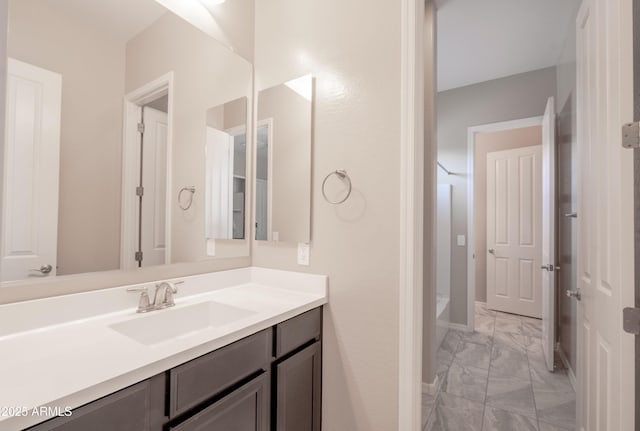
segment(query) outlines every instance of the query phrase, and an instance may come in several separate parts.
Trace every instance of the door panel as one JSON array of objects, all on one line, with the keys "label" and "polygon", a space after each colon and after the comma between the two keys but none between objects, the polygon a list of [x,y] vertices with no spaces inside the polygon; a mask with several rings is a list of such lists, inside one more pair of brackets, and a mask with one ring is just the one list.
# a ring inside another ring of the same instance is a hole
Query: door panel
[{"label": "door panel", "polygon": [[142,166],[144,194],[142,201],[142,238],[143,266],[160,265],[165,263],[166,243],[166,185],[167,163],[167,114],[158,110],[144,106],[144,119],[145,129],[143,137],[143,161]]},{"label": "door panel", "polygon": [[490,250],[487,261],[487,303],[489,308],[538,318],[541,316],[540,271],[536,269],[540,267],[541,197],[541,146],[534,146],[487,153],[487,245]]},{"label": "door panel", "polygon": [[585,0],[577,17],[577,104],[579,164],[578,257],[577,263],[578,283],[582,298],[578,305],[578,429],[583,430],[633,430],[633,408],[628,407],[634,398],[633,387],[625,383],[633,379],[632,358],[624,355],[633,342],[632,337],[622,332],[621,313],[624,306],[625,291],[633,290],[633,255],[632,251],[633,225],[633,207],[628,203],[633,201],[633,169],[631,153],[621,147],[620,126],[631,121],[632,91],[628,60],[631,56],[631,0]]},{"label": "door panel", "polygon": [[[51,276],[56,274],[60,132],[61,91],[62,79],[61,75],[9,58],[7,85],[5,174],[3,181],[4,189],[2,207],[2,245],[0,265],[0,281],[16,280],[40,276]],[[51,272],[45,273],[34,270],[46,265],[51,265]]]}]

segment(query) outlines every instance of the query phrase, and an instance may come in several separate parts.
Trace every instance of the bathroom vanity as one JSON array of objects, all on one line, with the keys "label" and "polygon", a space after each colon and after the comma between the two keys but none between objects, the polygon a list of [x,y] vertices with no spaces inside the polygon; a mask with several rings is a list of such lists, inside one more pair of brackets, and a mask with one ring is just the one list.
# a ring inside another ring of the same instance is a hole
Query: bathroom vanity
[{"label": "bathroom vanity", "polygon": [[[327,302],[326,277],[255,268],[244,268],[184,278],[175,300],[177,306],[142,314],[136,313],[137,295],[127,291],[131,286],[0,306],[0,323],[14,321],[12,332],[0,335],[0,349],[22,352],[20,361],[0,357],[0,378],[12,392],[0,391],[0,404],[21,407],[26,414],[0,417],[0,430],[68,431],[169,430],[185,431],[211,429],[249,431],[320,431],[322,326],[322,305]],[[37,327],[18,327],[16,316],[30,309],[33,313],[50,310]],[[101,304],[101,312],[124,305],[128,308],[78,319],[82,303]],[[44,406],[54,418],[46,418],[32,412]],[[71,315],[63,317],[55,310],[66,309]]]}]

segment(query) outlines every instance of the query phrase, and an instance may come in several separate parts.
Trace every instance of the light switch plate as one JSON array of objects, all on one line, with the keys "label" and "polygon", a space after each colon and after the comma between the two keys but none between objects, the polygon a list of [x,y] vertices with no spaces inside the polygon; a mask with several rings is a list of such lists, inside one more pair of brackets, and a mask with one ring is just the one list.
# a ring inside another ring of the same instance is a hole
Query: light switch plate
[{"label": "light switch plate", "polygon": [[466,244],[466,240],[465,235],[458,235],[457,238],[457,245],[460,246],[465,246]]},{"label": "light switch plate", "polygon": [[277,231],[273,231],[272,234],[272,241],[279,241],[279,232]]},{"label": "light switch plate", "polygon": [[309,244],[305,243],[298,243],[297,260],[297,264],[305,266],[309,266],[310,254],[310,249]]}]

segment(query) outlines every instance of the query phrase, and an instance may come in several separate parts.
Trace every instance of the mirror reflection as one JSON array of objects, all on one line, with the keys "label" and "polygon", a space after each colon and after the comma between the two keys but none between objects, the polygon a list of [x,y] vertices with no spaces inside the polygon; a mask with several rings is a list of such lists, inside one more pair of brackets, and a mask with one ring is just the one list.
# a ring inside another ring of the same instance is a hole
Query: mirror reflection
[{"label": "mirror reflection", "polygon": [[258,95],[258,112],[256,148],[255,207],[256,239],[297,243],[308,243],[310,239],[311,163],[313,79],[310,74],[261,91]]},{"label": "mirror reflection", "polygon": [[241,98],[207,110],[205,154],[206,158],[206,210],[205,214],[206,238],[211,239],[245,239],[245,207],[247,159],[246,154],[247,141],[246,124],[246,98]]},{"label": "mirror reflection", "polygon": [[[154,0],[112,0],[105,2],[81,0],[10,0],[9,13],[7,100],[2,212],[2,243],[0,247],[0,282],[61,275],[197,261],[208,258],[205,219],[205,168],[203,146],[207,141],[206,121],[210,108],[235,99],[242,99],[245,114],[233,127],[247,127],[247,96],[251,94],[252,65],[210,36],[185,21]],[[232,201],[232,206],[243,211],[226,238],[245,238],[244,204]],[[248,255],[248,243],[220,244],[218,255]],[[238,184],[237,200],[246,197],[243,188]],[[247,157],[237,156],[236,164],[241,164]]]}]

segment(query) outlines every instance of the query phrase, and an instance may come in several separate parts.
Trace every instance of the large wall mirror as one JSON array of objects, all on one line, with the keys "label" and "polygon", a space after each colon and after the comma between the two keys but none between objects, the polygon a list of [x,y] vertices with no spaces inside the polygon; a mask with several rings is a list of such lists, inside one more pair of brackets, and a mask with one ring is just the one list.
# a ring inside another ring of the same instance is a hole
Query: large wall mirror
[{"label": "large wall mirror", "polygon": [[265,241],[277,241],[291,243],[306,243],[310,242],[312,117],[314,92],[313,78],[310,74],[263,90],[258,93],[255,183],[255,214],[256,240]]},{"label": "large wall mirror", "polygon": [[[0,281],[38,280],[55,276],[200,261],[217,257],[249,256],[246,175],[251,170],[246,155],[247,127],[251,117],[252,64],[222,43],[165,8],[166,0],[9,0],[7,101],[0,258]],[[226,137],[227,160],[211,159],[211,134],[218,132]],[[215,230],[210,214],[227,210],[227,230]],[[211,193],[211,177],[225,182],[227,194]],[[240,28],[253,27],[252,14]],[[227,15],[226,26],[234,28]],[[253,47],[240,46],[247,52]]]}]

